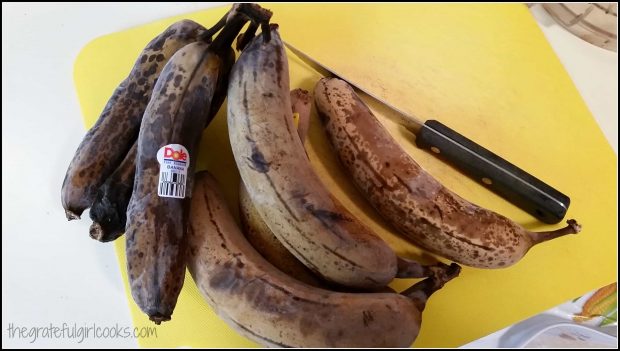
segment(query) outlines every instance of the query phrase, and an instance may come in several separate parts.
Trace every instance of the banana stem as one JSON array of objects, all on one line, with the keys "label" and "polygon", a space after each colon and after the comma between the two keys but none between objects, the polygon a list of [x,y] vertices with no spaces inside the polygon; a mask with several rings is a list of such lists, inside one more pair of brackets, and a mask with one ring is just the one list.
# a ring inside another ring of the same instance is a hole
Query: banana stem
[{"label": "banana stem", "polygon": [[446,283],[459,275],[461,269],[459,265],[452,263],[444,272],[444,274],[437,276],[434,275],[419,282],[402,292],[401,295],[405,296],[412,300],[420,312],[424,310],[428,298],[435,292],[443,287]]},{"label": "banana stem", "polygon": [[580,226],[575,219],[571,219],[567,221],[567,226],[556,230],[551,231],[539,232],[528,232],[529,236],[533,242],[533,246],[534,245],[550,240],[563,236],[570,234],[578,234],[581,230],[581,224]]},{"label": "banana stem", "polygon": [[215,39],[211,45],[214,51],[217,52],[231,46],[240,31],[248,20],[252,21],[254,23],[268,23],[268,22],[272,15],[271,11],[264,9],[255,4],[241,3],[243,4],[234,4],[227,17],[226,23],[221,32]]},{"label": "banana stem", "polygon": [[[261,25],[261,30],[263,35],[263,39],[264,43],[268,43],[271,39],[271,33],[272,25],[271,25],[267,22],[262,22]],[[277,24],[273,24],[276,26],[274,29],[277,29]]]},{"label": "banana stem", "polygon": [[259,25],[256,23],[252,22],[248,27],[248,28],[245,33],[240,34],[238,38],[237,39],[236,50],[239,51],[243,50],[247,45],[254,37]]},{"label": "banana stem", "polygon": [[421,264],[415,261],[407,259],[401,257],[397,257],[397,269],[396,278],[421,278],[430,276],[429,272],[428,267]]},{"label": "banana stem", "polygon": [[434,278],[427,278],[400,293],[413,301],[417,308],[420,312],[424,310],[427,301],[430,296],[436,291],[442,287],[438,284]]},{"label": "banana stem", "polygon": [[397,269],[396,278],[417,278],[432,277],[441,278],[445,276],[447,272],[452,268],[449,266],[440,262],[436,264],[432,265],[422,265],[421,263],[401,257],[397,257]]},{"label": "banana stem", "polygon": [[239,16],[235,16],[227,22],[225,26],[215,39],[211,45],[212,50],[216,52],[220,52],[222,50],[231,46],[234,40],[245,24],[247,19]]},{"label": "banana stem", "polygon": [[270,10],[263,8],[256,4],[246,3],[239,4],[238,11],[244,14],[249,18],[255,23],[259,23],[261,24],[268,23],[271,18],[273,14]]},{"label": "banana stem", "polygon": [[200,36],[200,40],[210,43],[212,40],[213,35],[214,35],[224,27],[227,21],[227,17],[228,17],[230,13],[230,9],[213,27],[209,28],[203,33]]},{"label": "banana stem", "polygon": [[269,21],[273,14],[270,10],[263,8],[256,4],[251,4],[243,3],[238,5],[238,11],[244,14],[251,19],[253,23],[260,24],[264,37],[264,42],[269,42],[271,38],[270,28]]}]

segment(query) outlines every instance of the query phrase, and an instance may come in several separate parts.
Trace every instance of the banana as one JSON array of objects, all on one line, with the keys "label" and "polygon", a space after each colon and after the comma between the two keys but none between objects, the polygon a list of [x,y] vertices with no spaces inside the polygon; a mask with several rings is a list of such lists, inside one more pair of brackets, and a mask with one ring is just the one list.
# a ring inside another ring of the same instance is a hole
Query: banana
[{"label": "banana", "polygon": [[188,268],[204,298],[220,317],[241,334],[265,346],[316,347],[409,347],[420,330],[421,314],[430,295],[459,273],[459,267],[455,264],[440,277],[427,278],[401,294],[391,293],[340,293],[308,286],[279,271],[256,252],[240,231],[225,203],[214,179],[206,171],[196,175],[196,183],[191,205],[188,236],[190,249],[189,253]]},{"label": "banana", "polygon": [[[298,280],[316,287],[327,287],[326,282],[322,281],[318,277],[283,246],[260,216],[253,204],[245,187],[242,181],[240,182],[239,193],[239,205],[242,229],[246,237],[253,247],[269,262],[281,271]],[[290,92],[291,99],[292,113],[298,115],[297,126],[297,130],[299,137],[302,141],[305,139],[309,124],[310,106],[311,97],[306,90],[296,89]]]},{"label": "banana", "polygon": [[246,238],[255,249],[269,262],[277,268],[288,275],[298,280],[315,287],[327,287],[326,283],[322,281],[318,277],[283,246],[260,216],[253,204],[245,187],[241,181],[239,189],[239,205],[241,221],[241,225]]},{"label": "banana", "polygon": [[195,41],[206,32],[204,27],[190,20],[183,20],[173,24],[153,40],[145,47],[135,63],[128,77],[117,87],[94,126],[90,129],[80,144],[70,164],[63,182],[61,193],[61,200],[68,220],[79,219],[83,211],[91,206],[96,196],[97,190],[108,177],[121,163],[137,138],[141,121],[155,83],[162,69],[175,52],[186,45]]},{"label": "banana", "polygon": [[[233,41],[248,19],[255,19],[247,14],[259,6],[248,4],[235,4],[227,17],[224,27],[211,44],[204,41],[192,43],[179,50],[164,67],[145,112],[138,139],[135,182],[127,213],[126,236],[126,250],[128,274],[132,295],[138,306],[157,324],[170,319],[183,283],[187,256],[187,221],[193,186],[193,172],[196,164],[199,139],[208,118],[218,82],[228,75],[234,60]],[[262,11],[267,17],[256,20],[268,21],[271,13]]]},{"label": "banana", "polygon": [[[137,150],[137,144],[134,144],[120,166],[110,175],[99,189],[90,210],[89,214],[93,222],[90,228],[90,236],[94,239],[103,242],[112,241],[121,236],[124,232],[126,224],[126,214],[127,208],[133,189],[136,166],[135,166]],[[226,96],[228,81],[228,75],[221,75],[218,80],[205,128],[215,116],[220,108]],[[231,60],[224,66],[232,66]],[[225,68],[224,71],[229,71],[229,68]]]},{"label": "banana", "polygon": [[443,270],[445,266],[427,267],[414,262],[398,258],[388,245],[348,211],[329,193],[312,168],[290,117],[291,105],[289,93],[289,77],[287,57],[275,24],[248,43],[232,70],[228,92],[228,128],[233,154],[244,184],[257,211],[283,245],[305,265],[328,281],[351,288],[374,289],[385,286],[396,276],[421,277],[428,276],[434,269]]},{"label": "banana", "polygon": [[395,141],[349,85],[342,80],[324,78],[317,83],[314,93],[316,106],[330,141],[341,162],[353,178],[358,187],[378,212],[406,237],[419,246],[456,262],[479,268],[504,268],[516,263],[536,244],[568,234],[576,234],[582,229],[575,220],[569,220],[567,227],[548,232],[530,232],[502,215],[472,204],[446,188],[420,167]]},{"label": "banana", "polygon": [[125,229],[127,207],[132,194],[136,167],[137,143],[134,144],[118,168],[109,176],[98,190],[90,210],[89,215],[93,221],[89,231],[91,238],[103,242],[107,242],[112,241],[122,235]]}]

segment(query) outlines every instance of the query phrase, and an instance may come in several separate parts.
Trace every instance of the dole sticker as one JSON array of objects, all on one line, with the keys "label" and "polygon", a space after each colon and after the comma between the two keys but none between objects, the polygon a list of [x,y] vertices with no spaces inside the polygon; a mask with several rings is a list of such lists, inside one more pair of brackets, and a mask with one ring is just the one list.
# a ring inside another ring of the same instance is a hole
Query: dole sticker
[{"label": "dole sticker", "polygon": [[159,149],[157,153],[157,159],[160,165],[158,188],[158,194],[160,197],[181,198],[185,198],[187,173],[189,168],[190,160],[189,154],[187,150],[183,145],[177,144],[168,144]]}]

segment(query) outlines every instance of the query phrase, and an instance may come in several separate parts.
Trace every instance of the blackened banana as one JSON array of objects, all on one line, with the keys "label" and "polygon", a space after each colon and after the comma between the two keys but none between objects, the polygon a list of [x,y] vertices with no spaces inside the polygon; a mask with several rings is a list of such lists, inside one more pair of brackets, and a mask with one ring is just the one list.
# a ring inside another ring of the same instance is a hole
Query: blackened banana
[{"label": "blackened banana", "polygon": [[163,70],[146,110],[139,133],[134,190],[128,207],[126,231],[126,250],[128,274],[133,298],[139,307],[157,324],[170,319],[183,283],[186,265],[187,249],[186,235],[189,206],[192,194],[194,171],[200,137],[209,115],[218,83],[226,75],[235,56],[230,45],[249,18],[247,9],[256,9],[257,5],[241,4],[234,5],[223,29],[210,45],[203,41],[187,45],[174,55]]}]

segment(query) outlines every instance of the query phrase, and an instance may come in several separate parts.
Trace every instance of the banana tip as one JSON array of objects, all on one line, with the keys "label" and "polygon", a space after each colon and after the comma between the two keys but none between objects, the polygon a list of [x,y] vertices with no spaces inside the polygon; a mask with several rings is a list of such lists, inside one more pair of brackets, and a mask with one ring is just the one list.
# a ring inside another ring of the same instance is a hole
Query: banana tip
[{"label": "banana tip", "polygon": [[66,217],[68,221],[77,220],[81,219],[80,215],[79,215],[74,212],[70,210],[65,210]]},{"label": "banana tip", "polygon": [[568,226],[572,229],[574,235],[582,231],[582,227],[575,219],[571,219],[567,221]]},{"label": "banana tip", "polygon": [[446,274],[449,280],[458,276],[460,276],[459,275],[461,271],[461,266],[455,263],[452,263],[447,270]]},{"label": "banana tip", "polygon": [[92,222],[94,223],[90,226],[89,233],[90,237],[95,240],[100,241],[102,240],[103,234],[103,230],[100,224],[96,222]]},{"label": "banana tip", "polygon": [[172,319],[168,316],[166,316],[159,314],[154,314],[156,315],[149,316],[149,319],[155,323],[156,325],[160,325],[162,321],[163,322],[171,320]]},{"label": "banana tip", "polygon": [[439,274],[433,277],[437,283],[441,286],[442,286],[446,283],[459,276],[461,271],[461,266],[455,263],[451,263],[449,266],[445,266],[445,269]]},{"label": "banana tip", "polygon": [[305,104],[309,104],[311,102],[311,98],[310,93],[306,90],[298,88],[291,91],[291,96],[293,96]]}]

